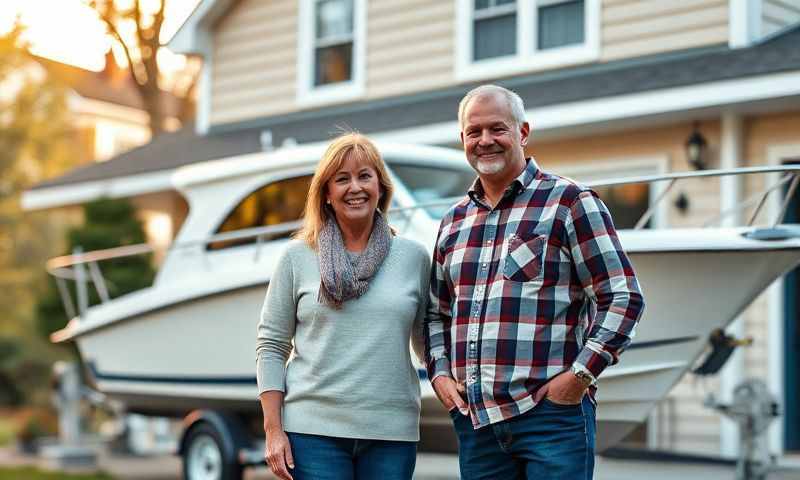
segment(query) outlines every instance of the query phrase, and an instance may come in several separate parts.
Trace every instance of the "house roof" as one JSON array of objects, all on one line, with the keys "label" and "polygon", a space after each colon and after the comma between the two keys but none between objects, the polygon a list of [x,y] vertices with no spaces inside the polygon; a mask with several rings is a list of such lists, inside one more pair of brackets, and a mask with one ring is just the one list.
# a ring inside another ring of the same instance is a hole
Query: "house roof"
[{"label": "house roof", "polygon": [[73,184],[174,169],[181,166],[201,161],[226,157],[260,150],[259,136],[232,134],[201,136],[197,135],[193,124],[187,124],[180,131],[163,133],[156,137],[149,143],[129,150],[107,161],[95,163],[76,168],[57,178],[37,184],[31,190],[43,189],[51,187]]},{"label": "house roof", "polygon": [[[144,106],[133,80],[126,69],[117,68],[115,63],[108,66],[108,62],[113,62],[113,57],[106,56],[107,67],[99,72],[88,70],[42,57],[35,57],[36,61],[44,67],[54,78],[70,88],[82,97],[137,109],[144,110]],[[163,90],[162,95],[162,102],[166,116],[175,117],[179,115],[180,100],[170,93]]]},{"label": "house roof", "polygon": [[[260,135],[265,129],[270,129],[275,144],[279,145],[288,137],[302,143],[328,140],[343,128],[351,128],[367,134],[378,134],[394,130],[455,121],[459,99],[472,85],[464,85],[441,90],[386,99],[354,103],[212,127],[208,135],[198,136],[192,127],[156,138],[153,142],[125,153],[105,162],[83,167],[33,187],[38,189],[171,169],[192,163],[261,151]],[[497,83],[513,89],[522,97],[528,109],[606,98],[639,92],[652,92],[670,88],[800,70],[800,27],[796,27],[748,48],[730,49],[726,46],[700,49],[510,78]],[[453,131],[453,140],[457,139],[457,132]]]}]

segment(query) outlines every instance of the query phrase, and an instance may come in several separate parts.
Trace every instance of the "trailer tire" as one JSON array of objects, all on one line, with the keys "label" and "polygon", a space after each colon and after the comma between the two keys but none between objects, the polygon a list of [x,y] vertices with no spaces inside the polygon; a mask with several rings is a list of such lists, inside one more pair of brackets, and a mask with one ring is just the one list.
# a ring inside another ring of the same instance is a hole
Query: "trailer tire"
[{"label": "trailer tire", "polygon": [[183,479],[188,480],[241,480],[243,476],[243,467],[233,458],[226,454],[221,435],[210,422],[201,421],[188,432],[182,456],[183,464]]}]

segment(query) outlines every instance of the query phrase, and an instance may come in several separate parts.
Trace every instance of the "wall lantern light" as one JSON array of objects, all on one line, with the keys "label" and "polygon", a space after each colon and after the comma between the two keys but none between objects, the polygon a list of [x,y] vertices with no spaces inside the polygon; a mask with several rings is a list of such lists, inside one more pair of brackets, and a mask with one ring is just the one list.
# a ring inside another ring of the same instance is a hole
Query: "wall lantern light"
[{"label": "wall lantern light", "polygon": [[697,123],[695,123],[692,134],[687,138],[685,145],[687,160],[690,165],[697,170],[703,170],[707,169],[707,156],[708,144],[704,136],[699,132]]}]

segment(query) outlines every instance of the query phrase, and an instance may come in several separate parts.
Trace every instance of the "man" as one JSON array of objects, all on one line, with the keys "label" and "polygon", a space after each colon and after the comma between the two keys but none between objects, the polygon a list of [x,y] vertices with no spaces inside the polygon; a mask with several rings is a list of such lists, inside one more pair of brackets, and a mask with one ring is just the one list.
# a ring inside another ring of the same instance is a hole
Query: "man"
[{"label": "man", "polygon": [[462,480],[555,479],[592,479],[594,462],[595,413],[594,394],[597,375],[614,362],[628,344],[645,305],[631,264],[621,247],[607,209],[594,192],[570,180],[541,171],[533,158],[525,159],[524,149],[530,133],[520,96],[501,87],[486,84],[467,93],[459,107],[461,138],[467,159],[478,175],[466,198],[451,208],[442,220],[434,252],[431,280],[431,301],[426,322],[426,364],[435,392],[452,416],[458,440]]}]

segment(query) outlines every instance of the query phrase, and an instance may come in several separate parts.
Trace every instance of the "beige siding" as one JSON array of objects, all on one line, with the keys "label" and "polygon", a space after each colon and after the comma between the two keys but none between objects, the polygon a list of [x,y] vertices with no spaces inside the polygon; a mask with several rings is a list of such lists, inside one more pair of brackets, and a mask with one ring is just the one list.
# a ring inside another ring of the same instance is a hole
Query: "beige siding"
[{"label": "beige siding", "polygon": [[412,93],[445,86],[453,82],[455,3],[451,0],[432,2],[428,0],[392,0],[379,2],[369,2],[368,10],[367,53],[366,69],[367,81],[367,97],[375,98]]},{"label": "beige siding", "polygon": [[602,47],[601,61],[608,61],[621,58],[645,55],[671,50],[726,43],[728,38],[728,0],[683,0],[679,2],[666,2],[659,0],[617,1],[603,1],[601,36]]},{"label": "beige siding", "polygon": [[294,0],[242,0],[225,16],[215,28],[213,41],[211,123],[216,124],[236,121],[288,112],[295,108],[297,29],[297,6]]},{"label": "beige siding", "polygon": [[800,22],[800,0],[763,0],[762,7],[762,19],[761,34],[764,36],[771,34],[787,26]]},{"label": "beige siding", "polygon": [[[220,124],[285,113],[301,109],[296,103],[298,6],[294,0],[242,0],[215,26],[213,42],[211,124]],[[454,85],[455,27],[455,0],[383,0],[367,2],[367,19],[364,100],[411,94]],[[659,0],[604,0],[601,6],[601,62],[693,47],[726,43],[728,35],[728,0],[683,0],[679,2],[666,2]],[[779,19],[790,18],[784,13],[800,0],[765,0],[764,21],[769,22],[780,11]]]}]

